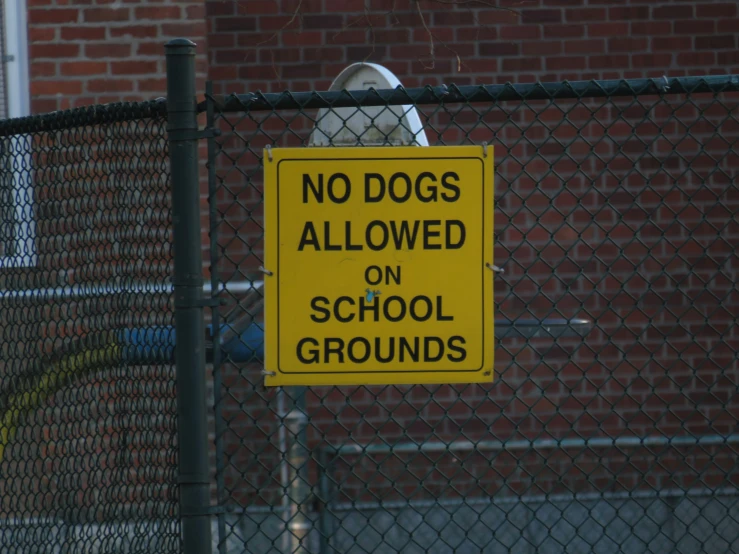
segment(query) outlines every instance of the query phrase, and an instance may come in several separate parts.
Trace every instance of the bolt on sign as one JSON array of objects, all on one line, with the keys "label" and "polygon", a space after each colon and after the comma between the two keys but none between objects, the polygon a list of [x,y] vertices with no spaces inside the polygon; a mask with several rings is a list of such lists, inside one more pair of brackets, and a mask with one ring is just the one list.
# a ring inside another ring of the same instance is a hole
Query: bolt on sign
[{"label": "bolt on sign", "polygon": [[493,287],[493,238],[494,184],[493,149],[476,146],[408,147],[286,148],[273,150],[265,159],[265,369],[267,386],[321,385],[424,384],[490,382],[493,378],[494,346]]}]

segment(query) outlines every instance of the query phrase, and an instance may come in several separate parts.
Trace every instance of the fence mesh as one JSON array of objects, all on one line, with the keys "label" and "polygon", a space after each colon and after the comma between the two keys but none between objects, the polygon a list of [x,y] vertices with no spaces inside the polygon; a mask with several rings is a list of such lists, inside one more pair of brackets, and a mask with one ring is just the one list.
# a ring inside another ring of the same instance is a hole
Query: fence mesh
[{"label": "fence mesh", "polygon": [[[173,323],[168,279],[171,273],[170,203],[165,101],[136,104],[113,104],[0,122],[0,311],[0,370],[2,377],[0,404],[0,550],[11,553],[139,553],[179,551],[176,484],[176,407],[174,369],[168,358],[146,356],[132,348],[138,329],[168,329]],[[165,332],[150,339],[148,353],[166,352],[170,342]]]},{"label": "fence mesh", "polygon": [[[393,106],[416,107],[430,146],[488,142],[495,150],[495,261],[506,270],[495,282],[496,320],[585,319],[592,324],[584,337],[573,333],[496,336],[496,379],[490,385],[263,388],[259,346],[249,364],[215,358],[213,430],[216,448],[216,496],[225,509],[218,517],[218,552],[404,552],[739,552],[738,388],[739,308],[737,241],[739,237],[737,78],[708,78],[514,86],[207,97],[210,124],[222,133],[210,142],[212,270],[224,308],[215,315],[228,324],[246,318],[261,326],[259,297],[263,248],[263,146],[309,146],[311,134],[326,110],[358,109],[368,126]],[[357,133],[358,147],[372,134]],[[401,118],[388,137],[406,124]]]}]

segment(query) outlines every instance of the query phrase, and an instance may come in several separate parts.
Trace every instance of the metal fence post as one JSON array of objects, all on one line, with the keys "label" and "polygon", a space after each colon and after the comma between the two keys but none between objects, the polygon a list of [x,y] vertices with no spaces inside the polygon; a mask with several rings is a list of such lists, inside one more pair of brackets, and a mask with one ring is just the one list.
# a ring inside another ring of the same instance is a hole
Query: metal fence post
[{"label": "metal fence post", "polygon": [[199,194],[197,106],[195,83],[195,43],[185,39],[175,39],[166,44],[167,81],[168,133],[171,177],[174,244],[174,278],[176,345],[175,355],[176,359],[179,458],[178,472],[181,532],[185,554],[209,554],[212,548],[209,509],[209,482],[205,368],[205,343],[202,286],[201,228]]},{"label": "metal fence post", "polygon": [[[224,474],[225,470],[224,453],[224,430],[226,426],[222,413],[222,403],[220,398],[222,383],[220,319],[218,310],[212,310],[211,314],[212,336],[212,350],[214,421],[216,450],[215,455],[216,470],[215,474],[216,482],[217,500],[219,504],[224,502],[225,486]],[[216,170],[215,169],[216,144],[212,138],[208,142],[208,191],[209,199],[211,278],[211,294],[214,298],[218,293],[219,280],[218,269],[218,230]],[[227,554],[225,516],[224,511],[219,511],[218,516],[217,541],[219,554]],[[207,107],[207,128],[212,130],[215,126],[214,121],[214,103],[208,100]],[[206,86],[206,96],[212,99],[213,91],[212,81],[207,81]]]}]

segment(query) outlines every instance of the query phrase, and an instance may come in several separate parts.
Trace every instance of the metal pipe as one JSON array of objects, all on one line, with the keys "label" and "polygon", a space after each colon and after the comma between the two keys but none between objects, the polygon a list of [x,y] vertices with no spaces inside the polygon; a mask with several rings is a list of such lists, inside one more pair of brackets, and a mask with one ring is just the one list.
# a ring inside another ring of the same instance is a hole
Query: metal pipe
[{"label": "metal pipe", "polygon": [[516,451],[520,450],[591,448],[658,446],[680,446],[734,444],[739,443],[739,433],[726,436],[708,435],[697,438],[690,436],[667,437],[661,436],[638,437],[598,438],[589,439],[573,438],[558,440],[551,439],[500,441],[483,440],[478,442],[466,441],[456,441],[448,444],[438,441],[418,444],[409,442],[391,444],[365,445],[355,444],[336,446],[327,446],[323,448],[332,455],[353,454],[398,453],[431,452],[483,450],[490,451]]},{"label": "metal pipe", "polygon": [[308,419],[305,409],[305,387],[296,387],[296,394],[292,408],[285,418],[287,430],[292,434],[292,441],[289,448],[290,472],[290,505],[289,520],[287,526],[291,542],[289,553],[294,554],[309,554],[308,542],[312,525],[311,520],[306,516],[309,508],[310,490],[307,483],[307,465],[309,454],[307,447],[307,435],[306,430]]},{"label": "metal pipe", "polygon": [[[715,93],[739,90],[739,77],[735,75],[705,76],[696,77],[656,78],[572,81],[564,84],[560,82],[515,84],[449,86],[356,90],[349,94],[344,91],[281,93],[256,93],[221,95],[214,97],[210,103],[215,104],[216,111],[223,113],[300,109],[382,107],[412,104],[416,106],[429,105],[438,106],[441,97],[446,105],[455,103],[490,102],[533,100],[572,99],[591,98],[634,97],[635,93],[641,95]],[[198,109],[205,110],[206,101],[202,101]]]},{"label": "metal pipe", "polygon": [[[159,364],[164,359],[169,359],[177,343],[175,330],[170,327],[160,326],[144,328],[126,328],[119,330],[120,340],[124,348],[124,360],[129,363],[145,364],[152,361]],[[239,324],[220,324],[220,350],[222,357],[226,355],[231,363],[248,363],[256,358],[264,359],[264,331],[259,324],[252,323],[244,327]],[[506,333],[511,324],[508,320],[498,320],[496,324],[496,339],[507,337],[535,337],[546,338],[540,334],[537,325],[527,326],[525,334],[511,335]],[[549,328],[556,327],[560,336],[581,336],[583,328],[591,328],[592,324],[579,328],[577,324],[573,326],[569,320],[560,320],[553,323],[538,323]],[[240,333],[227,342],[222,339],[233,331],[235,327],[241,328]],[[212,337],[214,333],[214,325],[208,325],[208,332]],[[206,356],[210,356],[212,351],[206,350]],[[518,323],[513,321],[514,326]]]},{"label": "metal pipe", "polygon": [[[279,424],[278,431],[278,442],[281,455],[280,468],[280,482],[282,490],[282,496],[281,503],[283,514],[289,514],[290,506],[290,500],[288,492],[289,485],[288,462],[288,455],[285,419],[287,415],[285,409],[285,392],[283,387],[279,387],[277,394]],[[290,552],[291,538],[286,526],[286,532],[282,532],[282,544],[284,553]]]},{"label": "metal pipe", "polygon": [[[124,287],[105,285],[72,285],[67,287],[44,288],[20,290],[0,290],[0,301],[27,298],[36,299],[70,299],[119,295],[128,293],[151,294],[159,293],[164,294],[173,292],[172,284],[152,283],[132,283]],[[588,334],[594,324],[589,320],[576,318],[570,320],[554,318],[510,320],[502,318],[495,320],[495,338],[539,338],[582,337]],[[223,292],[241,296],[257,291],[263,287],[263,281],[239,281],[217,284],[211,283],[203,283],[203,292],[211,295]],[[230,337],[229,328],[223,337]],[[247,316],[253,317],[254,313]]]},{"label": "metal pipe", "polygon": [[[112,286],[108,284],[86,284],[57,287],[16,290],[0,289],[0,301],[26,298],[39,299],[60,299],[95,298],[131,293],[147,294],[166,293],[170,294],[174,292],[173,284],[163,283],[140,282],[138,283],[131,283],[124,286]],[[224,291],[238,295],[244,294],[263,285],[263,281],[237,281],[232,283],[221,283],[216,287],[210,282],[203,284],[202,289],[203,293],[211,294],[215,290],[219,293]]]},{"label": "metal pipe", "polygon": [[201,227],[195,75],[195,43],[185,39],[174,39],[166,45],[168,140],[172,194],[172,210],[174,253],[174,292],[176,341],[175,352],[178,421],[177,425],[179,453],[178,462],[179,508],[183,554],[202,554],[212,552],[210,516],[208,441],[205,368],[205,339],[201,241]]},{"label": "metal pipe", "polygon": [[331,515],[330,511],[331,505],[331,491],[329,473],[329,456],[325,450],[317,450],[318,465],[317,469],[318,475],[318,483],[320,499],[318,518],[319,534],[319,554],[327,554],[331,547],[332,526],[330,520]]},{"label": "metal pipe", "polygon": [[635,500],[655,498],[673,498],[685,496],[697,497],[708,496],[739,496],[739,488],[726,487],[713,490],[704,488],[683,490],[675,488],[665,489],[657,491],[632,491],[593,493],[580,493],[549,495],[532,495],[508,497],[484,497],[429,500],[370,502],[353,503],[349,502],[335,504],[331,509],[337,512],[369,510],[396,510],[410,508],[431,508],[436,506],[447,507],[466,505],[506,505],[522,503],[527,504],[536,504],[566,502],[590,502],[602,500]]},{"label": "metal pipe", "polygon": [[5,119],[0,120],[0,137],[6,137],[27,134],[29,129],[42,129],[46,132],[89,126],[105,125],[115,122],[126,122],[159,117],[166,114],[168,103],[165,98],[158,98],[153,100],[129,103],[122,109],[117,104],[105,105],[90,105],[74,108]]},{"label": "metal pipe", "polygon": [[[407,508],[428,508],[436,506],[446,507],[464,505],[507,505],[521,503],[529,503],[533,504],[549,502],[589,502],[601,500],[636,500],[654,498],[702,497],[717,496],[739,496],[739,488],[729,487],[723,487],[718,489],[696,488],[685,490],[673,487],[656,491],[628,491],[599,493],[595,492],[548,495],[533,495],[498,497],[481,497],[423,500],[407,500],[376,502],[347,502],[334,504],[331,509],[336,512],[340,512],[384,509],[389,510],[395,510]],[[283,507],[251,506],[250,507],[230,509],[227,513],[266,514],[274,514],[283,512]]]}]

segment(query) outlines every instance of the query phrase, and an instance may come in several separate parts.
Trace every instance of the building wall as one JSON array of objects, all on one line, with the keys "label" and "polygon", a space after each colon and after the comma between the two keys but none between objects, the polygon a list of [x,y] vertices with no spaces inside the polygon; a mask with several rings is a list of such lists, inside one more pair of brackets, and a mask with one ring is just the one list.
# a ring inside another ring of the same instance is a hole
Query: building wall
[{"label": "building wall", "polygon": [[[734,387],[723,375],[738,341],[735,328],[723,338],[725,348],[704,359],[719,340],[703,321],[730,326],[738,302],[736,295],[724,296],[725,310],[718,312],[718,298],[709,298],[688,309],[705,288],[703,279],[688,279],[678,299],[684,311],[673,315],[665,309],[677,284],[663,274],[682,276],[709,243],[714,259],[723,259],[737,232],[722,212],[708,214],[710,201],[687,221],[688,233],[700,231],[703,218],[724,231],[723,240],[686,242],[684,230],[668,225],[705,180],[712,190],[721,190],[737,174],[736,158],[724,159],[721,171],[711,172],[699,150],[686,150],[684,161],[666,144],[651,137],[643,165],[624,165],[624,153],[611,143],[597,153],[622,164],[609,176],[596,164],[567,183],[571,188],[553,211],[545,195],[563,184],[550,170],[573,171],[554,139],[572,139],[532,125],[528,144],[515,145],[521,131],[509,123],[497,136],[496,159],[509,154],[532,162],[524,179],[512,163],[497,170],[499,192],[513,189],[495,216],[500,230],[499,258],[516,258],[507,275],[519,279],[518,301],[503,285],[496,288],[496,301],[509,317],[522,314],[527,301],[542,315],[555,306],[574,316],[583,305],[599,324],[588,341],[536,342],[532,348],[518,341],[498,349],[498,382],[488,387],[467,387],[312,390],[308,397],[310,444],[440,438],[501,439],[642,434],[728,433],[739,414]],[[739,72],[736,2],[695,2],[548,0],[508,3],[519,11],[401,0],[328,0],[152,0],[92,4],[87,0],[29,0],[32,111],[41,112],[112,101],[149,99],[165,94],[163,45],[171,38],[186,36],[198,43],[199,91],[209,76],[217,93],[324,89],[348,63],[365,60],[386,64],[409,87],[431,84],[480,84]],[[226,367],[222,408],[231,428],[224,436],[228,465],[225,484],[242,505],[273,499],[254,490],[269,489],[279,499],[273,475],[279,457],[273,392],[259,388],[259,366]],[[466,462],[465,492],[485,497],[511,488],[522,494],[534,486],[522,470],[540,474],[544,492],[599,491],[618,485],[617,473],[626,489],[638,486],[653,455],[641,449],[629,459],[641,467],[631,471],[612,448],[607,463],[589,450],[578,455],[559,454],[548,469],[532,455],[475,455]],[[232,133],[220,139],[226,150],[241,151],[232,161],[220,157],[223,250],[240,268],[224,268],[224,278],[242,280],[245,270],[258,266],[260,227],[247,218],[258,218],[260,167],[255,153],[269,140],[265,132],[285,130],[285,124],[272,116],[259,131],[249,122],[239,124],[244,136],[253,138],[251,153]],[[703,474],[711,487],[732,473],[724,454],[700,453],[692,469],[681,451],[664,460],[673,470],[652,469],[648,480],[688,488]],[[568,229],[558,240],[569,253],[544,253],[546,260],[558,259],[560,281],[549,280],[553,271],[537,254],[576,207],[573,230],[579,230],[592,217],[587,211],[602,207],[600,225],[588,239],[604,245],[597,252]],[[334,471],[346,478],[349,500],[384,496],[392,492],[389,478],[367,488],[379,462],[367,458],[354,468],[339,465]],[[653,209],[668,201],[673,209],[660,209],[646,255],[634,241],[634,226],[617,218],[637,200]],[[623,115],[627,124],[610,129],[613,139],[643,154],[632,134],[648,111],[624,102],[607,106],[601,121],[609,125]],[[410,487],[397,489],[407,496],[417,484],[408,475],[428,472],[427,460],[417,456],[414,461],[391,467],[389,475]],[[448,483],[457,461],[447,457],[424,483],[436,495],[452,493]],[[550,124],[562,116],[540,104],[511,121],[529,125],[539,115]],[[507,122],[500,108],[471,137],[489,141],[493,129]],[[658,121],[673,142],[686,134],[662,106]],[[648,279],[622,284],[633,270],[620,253],[643,261]],[[312,122],[303,117],[290,124],[292,144],[305,137]],[[675,244],[685,245],[687,263],[673,267],[677,247],[661,241],[661,230]],[[673,191],[673,178],[687,167],[694,171],[683,190]],[[699,144],[708,144],[713,131],[706,126],[693,132]],[[466,138],[453,128],[442,138],[452,145]],[[690,334],[664,339],[680,327],[699,337],[690,345]],[[722,131],[733,141],[739,130],[728,121]],[[471,128],[478,117],[469,112],[458,121]],[[577,160],[594,153],[580,141]],[[514,217],[524,202],[532,211],[518,220]],[[726,213],[737,213],[737,198],[733,195]],[[725,115],[720,108],[711,115],[716,123]],[[557,302],[542,300],[539,287]],[[642,197],[647,182],[656,192]],[[728,295],[729,282],[715,284]],[[691,107],[686,122],[697,116]]]},{"label": "building wall", "polygon": [[386,64],[408,87],[429,84],[490,84],[571,79],[651,77],[729,73],[739,71],[736,28],[739,21],[736,2],[695,1],[674,3],[644,0],[625,6],[619,1],[531,0],[513,10],[408,1],[370,0],[366,12],[362,1],[282,0],[197,0],[91,3],[87,0],[28,0],[29,46],[32,112],[41,112],[110,101],[151,99],[165,92],[164,44],[171,38],[186,37],[198,43],[198,75],[201,84],[207,76],[215,82],[216,92],[267,91],[325,89],[346,64],[365,60]]},{"label": "building wall", "polygon": [[524,2],[503,1],[494,3],[509,8],[495,9],[480,3],[449,3],[379,0],[361,0],[262,0],[246,2],[233,0],[207,0],[210,75],[222,92],[267,91],[325,89],[346,64],[366,60],[384,64],[396,73],[405,87],[429,84],[494,84],[571,79],[653,77],[729,73],[739,70],[737,47],[737,3],[707,0],[683,1],[636,0],[627,5],[619,0],[532,0]]},{"label": "building wall", "polygon": [[174,2],[163,0],[142,0],[138,2],[92,2],[88,0],[28,0],[28,10],[31,107],[33,114],[99,103],[146,100],[166,95],[164,45],[169,39],[181,37],[189,38],[198,44],[198,67],[199,89],[203,90],[207,70],[204,14],[205,10],[204,0],[181,0]]},{"label": "building wall", "polygon": [[[188,38],[197,44],[196,73],[198,91],[204,91],[208,72],[205,12],[205,0],[121,0],[28,0],[28,45],[31,106],[31,113],[42,113],[98,104],[127,101],[144,101],[166,96],[166,71],[165,44],[175,38]],[[207,190],[207,171],[203,163],[200,174],[203,191]],[[200,143],[200,154],[203,158],[208,154],[205,141]],[[203,195],[203,211],[207,214],[207,198]],[[203,125],[205,118],[203,113],[198,121]],[[207,244],[207,229],[202,240]]]}]

